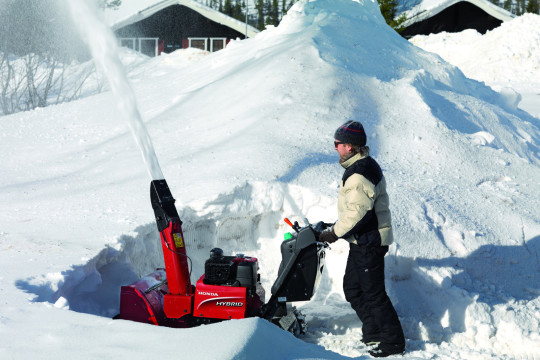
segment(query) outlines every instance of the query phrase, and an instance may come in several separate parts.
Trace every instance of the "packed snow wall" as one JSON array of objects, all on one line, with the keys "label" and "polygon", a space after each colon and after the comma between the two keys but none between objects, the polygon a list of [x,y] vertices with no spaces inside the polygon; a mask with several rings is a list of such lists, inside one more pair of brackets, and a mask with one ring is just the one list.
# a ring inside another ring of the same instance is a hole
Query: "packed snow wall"
[{"label": "packed snow wall", "polygon": [[[214,199],[178,209],[182,220],[187,252],[192,261],[191,280],[193,285],[204,272],[204,264],[212,248],[221,247],[226,255],[242,254],[258,257],[262,283],[268,293],[276,277],[281,259],[280,246],[284,233],[292,230],[283,222],[284,216],[303,225],[306,218],[313,222],[320,221],[334,203],[331,199],[314,193],[308,189],[278,182],[270,184],[254,182],[236,188],[230,193],[221,194]],[[119,306],[120,286],[128,284],[164,265],[159,233],[154,222],[134,229],[132,233],[121,236],[116,243],[106,247],[86,263],[74,266],[61,273],[47,274],[34,279],[29,279],[29,283],[36,284],[30,292],[37,295],[34,301],[51,303],[75,311],[110,317],[118,314]],[[30,287],[21,281],[19,285],[23,287]]]}]

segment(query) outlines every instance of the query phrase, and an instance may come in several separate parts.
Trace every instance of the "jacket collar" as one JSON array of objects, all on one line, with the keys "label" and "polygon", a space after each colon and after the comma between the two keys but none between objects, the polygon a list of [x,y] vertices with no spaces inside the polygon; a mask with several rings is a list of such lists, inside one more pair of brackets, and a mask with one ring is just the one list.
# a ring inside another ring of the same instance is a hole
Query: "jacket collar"
[{"label": "jacket collar", "polygon": [[342,163],[341,164],[342,167],[346,169],[359,160],[362,159],[369,157],[369,151],[362,152],[362,151],[354,155]]}]

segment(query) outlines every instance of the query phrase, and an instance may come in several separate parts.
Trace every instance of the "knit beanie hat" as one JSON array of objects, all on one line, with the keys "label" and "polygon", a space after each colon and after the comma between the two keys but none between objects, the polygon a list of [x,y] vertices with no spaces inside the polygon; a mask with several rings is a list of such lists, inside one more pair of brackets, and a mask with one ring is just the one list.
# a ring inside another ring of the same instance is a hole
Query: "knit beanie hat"
[{"label": "knit beanie hat", "polygon": [[335,139],[344,143],[361,146],[361,147],[366,145],[366,135],[363,127],[361,123],[357,121],[350,120],[339,126],[334,135]]}]

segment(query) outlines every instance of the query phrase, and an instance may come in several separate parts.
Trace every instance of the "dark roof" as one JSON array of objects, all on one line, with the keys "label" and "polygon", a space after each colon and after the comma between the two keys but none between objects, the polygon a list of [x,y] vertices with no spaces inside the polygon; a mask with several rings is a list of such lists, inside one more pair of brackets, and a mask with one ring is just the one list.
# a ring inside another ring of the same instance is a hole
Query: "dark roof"
[{"label": "dark roof", "polygon": [[426,35],[433,33],[445,32],[459,32],[468,29],[474,29],[482,33],[497,27],[504,21],[514,19],[514,15],[486,0],[424,0],[412,9],[404,13],[410,18],[404,23],[405,29],[401,34],[406,37],[414,36],[419,34]]},{"label": "dark roof", "polygon": [[246,26],[245,22],[242,22],[193,0],[164,0],[156,3],[143,9],[128,17],[118,21],[112,25],[112,29],[116,30],[127,26],[145,19],[166,8],[173,5],[180,5],[185,6],[195,11],[205,17],[215,22],[228,27],[240,33],[245,34],[247,33],[247,37],[253,37],[260,31],[250,25]]}]

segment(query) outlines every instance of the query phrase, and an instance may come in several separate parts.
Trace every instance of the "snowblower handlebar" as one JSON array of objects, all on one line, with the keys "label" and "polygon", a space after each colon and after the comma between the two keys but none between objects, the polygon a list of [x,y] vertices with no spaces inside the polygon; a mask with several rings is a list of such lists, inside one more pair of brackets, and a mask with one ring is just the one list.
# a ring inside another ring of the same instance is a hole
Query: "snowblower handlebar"
[{"label": "snowblower handlebar", "polygon": [[297,221],[294,222],[294,225],[288,218],[284,218],[284,221],[290,226],[298,233],[300,229],[300,227]]},{"label": "snowblower handlebar", "polygon": [[306,220],[306,226],[301,228],[296,220],[293,224],[288,218],[284,218],[284,222],[288,224],[290,226],[298,233],[304,228],[306,227],[310,227],[313,231],[317,240],[316,241],[317,245],[321,247],[328,248],[329,250],[330,246],[326,243],[318,241],[320,233],[327,228],[332,226],[333,224],[320,221],[314,224],[310,224],[308,220],[304,219],[305,222]]}]

